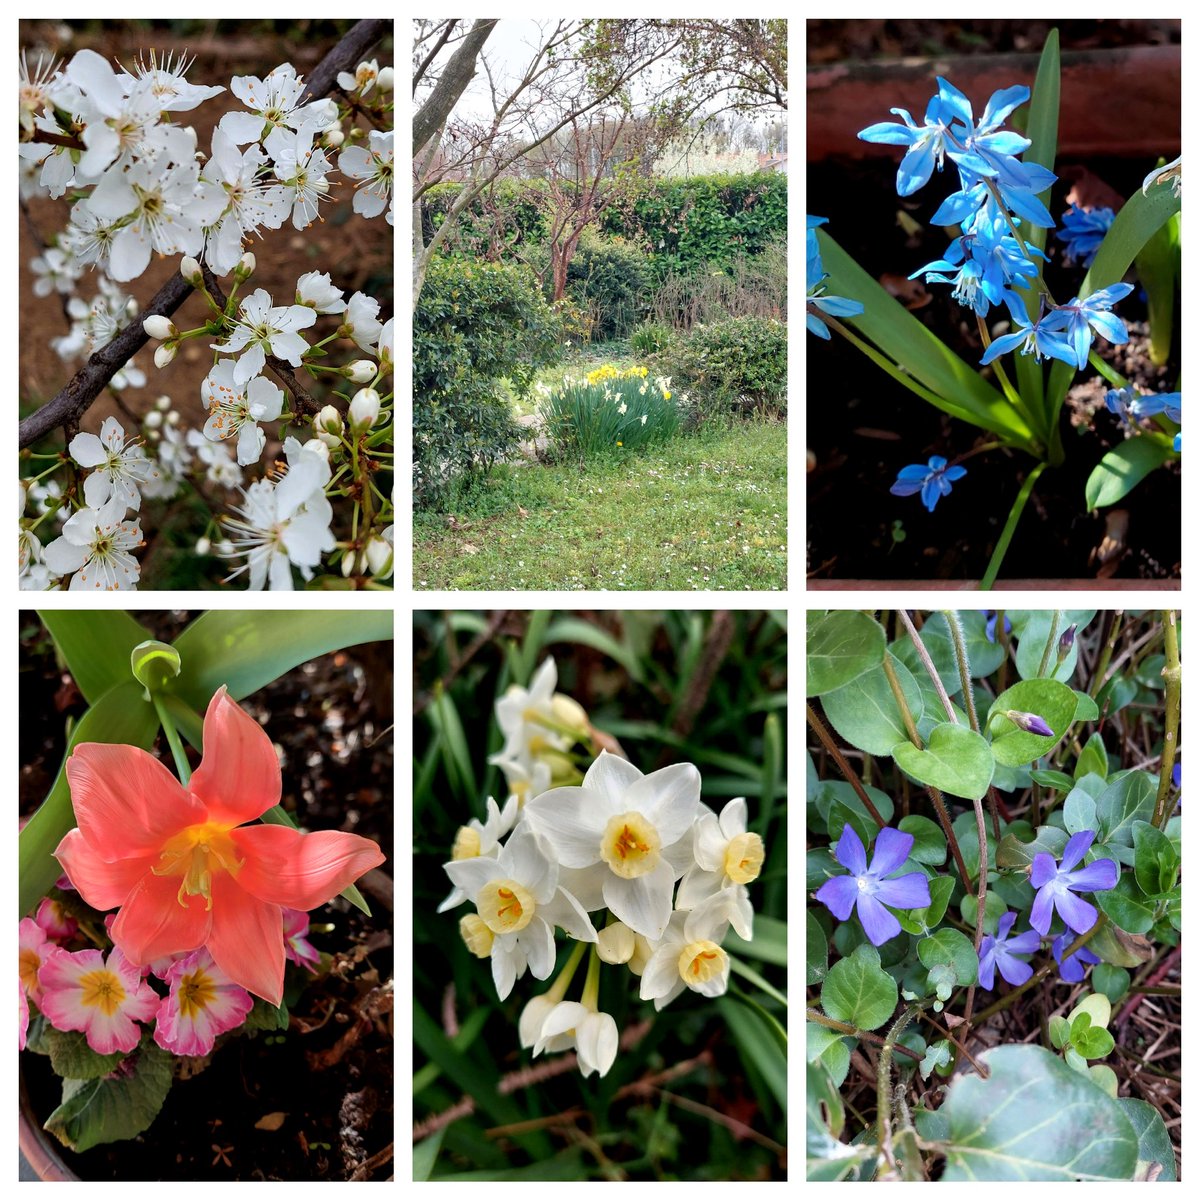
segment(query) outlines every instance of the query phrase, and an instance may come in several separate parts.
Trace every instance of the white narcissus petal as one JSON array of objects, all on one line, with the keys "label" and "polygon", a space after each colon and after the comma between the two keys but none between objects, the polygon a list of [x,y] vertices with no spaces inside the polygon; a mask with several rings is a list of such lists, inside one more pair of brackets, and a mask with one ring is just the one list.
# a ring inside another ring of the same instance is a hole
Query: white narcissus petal
[{"label": "white narcissus petal", "polygon": [[546,792],[524,805],[525,821],[547,842],[551,852],[562,866],[576,868],[588,867],[600,860],[600,841],[608,818],[598,795],[585,788],[563,787]]},{"label": "white narcissus petal", "polygon": [[520,933],[519,939],[527,960],[529,968],[534,977],[540,980],[548,977],[554,969],[555,961],[555,945],[552,926],[541,918],[540,911]]},{"label": "white narcissus petal", "polygon": [[484,856],[445,862],[443,866],[452,883],[457,887],[461,888],[470,896],[475,896],[486,884],[494,879],[506,877],[505,869],[497,859]]},{"label": "white narcissus petal", "polygon": [[512,836],[499,855],[499,864],[510,877],[523,885],[533,894],[535,901],[539,904],[549,901],[553,896],[557,886],[557,865],[548,858],[539,842],[534,829],[523,825]]},{"label": "white narcissus petal", "polygon": [[676,981],[665,995],[659,997],[654,1000],[654,1006],[656,1011],[660,1011],[680,995],[686,989],[682,979],[677,976]]},{"label": "white narcissus petal", "polygon": [[603,882],[611,873],[607,865],[599,862],[584,869],[560,868],[559,875],[559,886],[573,897],[585,911],[590,912],[603,908],[605,904],[603,896]]},{"label": "white narcissus petal", "polygon": [[700,941],[711,941],[719,944],[723,939],[730,923],[730,914],[736,899],[736,889],[728,888],[719,891],[701,903],[688,914],[684,928],[684,936],[687,942]]},{"label": "white narcissus petal", "polygon": [[645,776],[627,792],[629,808],[644,814],[656,828],[663,846],[672,845],[692,829],[699,804],[701,778],[696,766],[689,763],[677,763]]},{"label": "white narcissus petal", "polygon": [[730,967],[728,956],[726,955],[722,964],[722,969],[721,973],[707,980],[693,986],[692,990],[708,998],[714,998],[722,995],[727,991]]},{"label": "white narcissus petal", "polygon": [[673,982],[679,982],[678,959],[682,949],[681,945],[672,943],[661,947],[653,954],[643,969],[639,993],[641,1000],[652,1000],[665,995],[670,990]]},{"label": "white narcissus petal", "polygon": [[625,879],[610,873],[603,886],[604,900],[614,914],[633,930],[652,940],[657,940],[662,937],[671,915],[674,874],[668,862],[661,862],[653,871],[633,879]]},{"label": "white narcissus petal", "polygon": [[729,839],[723,833],[716,815],[705,810],[695,825],[693,835],[693,848],[696,862],[706,871],[719,872],[723,870],[725,850]]},{"label": "white narcissus petal", "polygon": [[615,1021],[611,1015],[603,1012],[590,1013],[578,1028],[576,1036],[579,1058],[603,1077],[613,1065],[619,1044],[619,1036]]},{"label": "white narcissus petal", "polygon": [[504,1001],[511,992],[517,978],[524,968],[524,958],[513,937],[511,946],[505,945],[509,938],[495,938],[491,957],[493,978],[499,999]]},{"label": "white narcissus petal", "polygon": [[549,902],[539,903],[537,911],[545,920],[564,929],[569,935],[579,941],[593,943],[597,941],[597,934],[586,912],[575,897],[559,887]]},{"label": "white narcissus petal", "polygon": [[[551,1038],[577,1029],[589,1015],[589,1011],[582,1003],[572,1002],[561,1002],[552,1010],[543,1023],[538,1045],[543,1045]],[[535,1054],[539,1052],[535,1048]]]},{"label": "white narcissus petal", "polygon": [[676,897],[676,908],[680,910],[692,910],[720,890],[722,877],[715,871],[706,871],[697,866],[687,872],[682,878]]},{"label": "white narcissus petal", "polygon": [[555,1006],[555,1001],[548,995],[540,995],[532,998],[526,1005],[519,1018],[518,1033],[521,1047],[527,1049],[532,1048],[540,1038],[542,1027],[547,1017]]},{"label": "white narcissus petal", "polygon": [[629,811],[633,806],[626,803],[626,797],[631,787],[645,777],[639,769],[625,759],[602,750],[600,756],[592,763],[584,777],[583,786],[603,796],[609,812],[615,814]]},{"label": "white narcissus petal", "polygon": [[747,824],[747,806],[745,798],[736,798],[730,800],[723,808],[719,818],[720,829],[727,841],[740,834],[746,832]]}]

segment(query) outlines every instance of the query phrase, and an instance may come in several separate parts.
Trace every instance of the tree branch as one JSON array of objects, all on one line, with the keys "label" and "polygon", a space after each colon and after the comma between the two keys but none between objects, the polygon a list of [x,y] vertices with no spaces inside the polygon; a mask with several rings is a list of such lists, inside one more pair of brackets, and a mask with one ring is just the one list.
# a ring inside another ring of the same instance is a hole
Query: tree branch
[{"label": "tree branch", "polygon": [[445,121],[474,76],[478,57],[484,45],[497,23],[497,19],[479,19],[474,22],[468,34],[455,50],[433,89],[413,118],[413,152],[419,152]]}]

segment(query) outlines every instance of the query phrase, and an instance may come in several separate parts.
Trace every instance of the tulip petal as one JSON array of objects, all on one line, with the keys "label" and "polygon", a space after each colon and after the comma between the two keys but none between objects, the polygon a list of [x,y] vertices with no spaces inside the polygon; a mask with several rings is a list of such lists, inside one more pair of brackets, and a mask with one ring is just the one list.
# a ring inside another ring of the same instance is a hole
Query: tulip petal
[{"label": "tulip petal", "polygon": [[189,789],[208,809],[208,820],[229,825],[240,825],[256,819],[279,802],[282,788],[279,761],[269,737],[259,723],[229,697],[223,685],[211,698],[204,720],[204,752],[202,762],[192,776]]},{"label": "tulip petal", "polygon": [[92,851],[108,861],[159,853],[164,842],[184,828],[205,821],[205,809],[153,755],[133,746],[84,743],[77,745],[65,764],[77,824]]},{"label": "tulip petal", "polygon": [[103,911],[121,906],[139,881],[158,861],[156,856],[129,858],[108,862],[101,858],[89,845],[80,830],[72,829],[64,837],[54,853],[73,885],[87,903],[97,910]]},{"label": "tulip petal", "polygon": [[310,910],[327,902],[369,870],[382,864],[386,858],[377,844],[362,836],[336,831],[321,831],[306,833],[288,827],[272,825],[255,825],[231,830],[230,835],[244,860],[237,876],[237,884],[258,899],[300,910]]},{"label": "tulip petal", "polygon": [[282,999],[285,956],[281,908],[276,904],[264,902],[246,891],[228,875],[223,873],[213,879],[213,913],[212,927],[206,945],[216,964],[231,980],[277,1007]]},{"label": "tulip petal", "polygon": [[209,936],[211,914],[202,895],[186,896],[187,905],[178,901],[179,882],[178,876],[161,876],[147,872],[136,884],[119,911],[110,931],[113,940],[131,963],[142,966],[167,955],[191,951],[204,944]]}]

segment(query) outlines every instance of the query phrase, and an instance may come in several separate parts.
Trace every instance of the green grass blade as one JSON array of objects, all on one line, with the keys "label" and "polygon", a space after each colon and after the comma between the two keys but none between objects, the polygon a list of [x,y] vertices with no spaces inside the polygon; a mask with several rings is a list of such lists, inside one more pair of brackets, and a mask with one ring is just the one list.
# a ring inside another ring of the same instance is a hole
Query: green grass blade
[{"label": "green grass blade", "polygon": [[1144,286],[1147,296],[1151,341],[1150,353],[1152,362],[1160,366],[1166,364],[1169,358],[1173,340],[1176,289],[1179,285],[1181,261],[1180,232],[1180,214],[1175,214],[1150,238],[1135,259],[1135,266],[1138,278]]},{"label": "green grass blade", "polygon": [[787,946],[787,926],[784,921],[757,913],[753,923],[753,940],[745,941],[732,931],[728,933],[725,944],[730,953],[746,958],[753,958],[775,965],[786,966],[788,961]]},{"label": "green grass blade", "polygon": [[846,320],[849,326],[864,336],[938,398],[938,407],[947,413],[1005,438],[1008,442],[1030,449],[1034,433],[1001,393],[984,381],[977,371],[955,354],[874,280],[862,267],[822,230],[817,230],[824,266],[829,273],[828,292],[864,303],[864,313]]},{"label": "green grass blade", "polygon": [[546,631],[543,644],[547,646],[557,643],[567,643],[585,645],[606,655],[625,668],[634,682],[642,682],[644,675],[640,658],[627,647],[622,645],[606,631],[580,618],[563,617],[553,623]]},{"label": "green grass blade", "polygon": [[127,613],[119,610],[51,610],[38,613],[88,704],[93,704],[111,688],[131,678],[130,654],[136,646],[150,637],[150,632]]},{"label": "green grass blade", "polygon": [[772,1018],[759,1006],[739,995],[731,993],[715,1002],[728,1027],[747,1066],[761,1079],[781,1110],[787,1112],[787,1055],[781,1052],[777,1021],[772,1025]]},{"label": "green grass blade", "polygon": [[414,1145],[412,1153],[413,1182],[422,1182],[430,1180],[447,1128],[443,1126],[422,1141]]}]

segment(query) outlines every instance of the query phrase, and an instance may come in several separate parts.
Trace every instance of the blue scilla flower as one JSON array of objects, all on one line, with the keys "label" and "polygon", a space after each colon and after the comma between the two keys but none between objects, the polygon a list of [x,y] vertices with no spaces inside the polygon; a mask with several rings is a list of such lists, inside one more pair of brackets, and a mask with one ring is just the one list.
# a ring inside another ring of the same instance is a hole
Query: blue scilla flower
[{"label": "blue scilla flower", "polygon": [[1020,347],[1021,354],[1033,354],[1037,362],[1046,357],[1056,358],[1073,366],[1077,365],[1076,353],[1061,330],[1061,323],[1052,311],[1039,317],[1036,322],[1030,321],[1016,293],[1009,293],[1005,298],[1014,321],[1021,328],[1016,332],[1004,335],[995,339],[988,348],[981,359],[981,365],[987,365],[999,356]]},{"label": "blue scilla flower", "polygon": [[[1011,159],[1003,177],[992,180],[1010,210],[1021,219],[1041,228],[1052,228],[1056,222],[1038,197],[1037,192],[1046,190],[1058,178],[1041,165]],[[959,167],[961,189],[947,197],[931,219],[931,224],[942,226],[969,224],[981,208],[990,208],[990,216],[1002,216],[995,204],[993,192],[986,181],[973,173]]]},{"label": "blue scilla flower", "polygon": [[1124,427],[1131,430],[1140,420],[1162,413],[1178,424],[1181,420],[1181,392],[1142,395],[1132,385],[1121,388],[1109,390],[1104,399],[1110,412],[1117,416]]},{"label": "blue scilla flower", "polygon": [[927,465],[915,464],[902,468],[890,490],[891,494],[904,497],[919,493],[928,511],[933,512],[939,499],[951,493],[951,484],[966,476],[966,469],[960,466],[948,466],[945,457],[935,455],[930,458]]},{"label": "blue scilla flower", "polygon": [[1114,211],[1107,207],[1088,210],[1072,204],[1062,219],[1062,228],[1054,234],[1058,240],[1064,243],[1064,261],[1068,266],[1078,261],[1085,269],[1092,264],[1101,243],[1115,219]]},{"label": "blue scilla flower", "polygon": [[1110,311],[1112,305],[1128,296],[1133,290],[1133,285],[1117,282],[1082,299],[1077,297],[1070,302],[1053,309],[1049,318],[1053,323],[1052,327],[1062,329],[1066,338],[1074,349],[1076,365],[1081,369],[1086,366],[1094,334],[1098,333],[1114,345],[1128,342],[1128,333],[1122,320]]},{"label": "blue scilla flower", "polygon": [[[812,305],[831,316],[856,316],[865,310],[861,303],[841,297],[826,295],[821,285],[826,276],[823,270],[819,244],[816,235],[816,228],[826,223],[828,219],[807,215],[806,268],[807,304]],[[807,330],[828,341],[831,336],[827,326],[813,311],[806,311]]]}]

